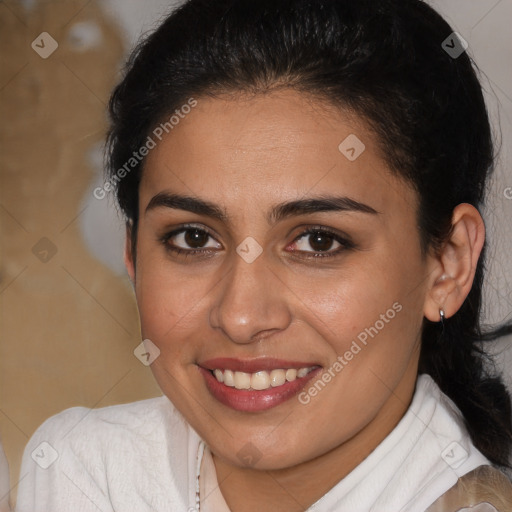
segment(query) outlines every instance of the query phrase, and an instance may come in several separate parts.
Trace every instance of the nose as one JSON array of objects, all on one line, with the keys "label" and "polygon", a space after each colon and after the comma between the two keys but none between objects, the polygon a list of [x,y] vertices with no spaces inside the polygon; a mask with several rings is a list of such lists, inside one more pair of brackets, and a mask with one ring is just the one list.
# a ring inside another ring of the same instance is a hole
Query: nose
[{"label": "nose", "polygon": [[233,266],[223,282],[223,286],[219,288],[219,295],[210,312],[210,325],[214,328],[220,329],[234,342],[238,344],[246,344],[254,342],[268,336],[273,332],[282,330],[287,328],[291,321],[291,316],[287,301],[287,287],[277,276],[275,271],[270,268],[263,253],[253,263],[248,263],[235,254]]}]

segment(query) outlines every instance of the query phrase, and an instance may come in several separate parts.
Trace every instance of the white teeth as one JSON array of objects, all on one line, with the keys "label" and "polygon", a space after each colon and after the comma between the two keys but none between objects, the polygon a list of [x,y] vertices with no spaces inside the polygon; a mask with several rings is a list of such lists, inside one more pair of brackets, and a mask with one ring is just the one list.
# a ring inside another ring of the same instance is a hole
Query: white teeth
[{"label": "white teeth", "polygon": [[250,387],[253,389],[258,390],[268,389],[270,386],[270,377],[267,371],[260,371],[252,374]]},{"label": "white teeth", "polygon": [[[225,370],[224,373],[224,384],[231,387],[234,387],[235,385],[233,372],[229,370]],[[221,371],[222,373],[222,370],[218,370]]]},{"label": "white teeth", "polygon": [[234,373],[234,384],[236,389],[249,389],[251,386],[251,374],[243,372],[238,372],[238,371]]},{"label": "white teeth", "polygon": [[272,370],[270,374],[270,383],[272,387],[276,387],[281,385],[285,383],[286,381],[286,373],[284,370],[278,369],[276,370]]},{"label": "white teeth", "polygon": [[297,378],[301,378],[307,375],[308,371],[308,369],[306,368],[302,368],[297,371]]},{"label": "white teeth", "polygon": [[293,381],[296,379],[297,375],[297,370],[295,369],[288,369],[286,372],[286,380],[289,381]]},{"label": "white teeth", "polygon": [[237,371],[215,369],[213,373],[217,380],[227,386],[242,390],[242,389],[265,390],[271,387],[277,387],[305,376],[316,367],[305,367],[300,369],[275,369],[270,372],[264,371],[260,371],[253,373],[249,373]]}]

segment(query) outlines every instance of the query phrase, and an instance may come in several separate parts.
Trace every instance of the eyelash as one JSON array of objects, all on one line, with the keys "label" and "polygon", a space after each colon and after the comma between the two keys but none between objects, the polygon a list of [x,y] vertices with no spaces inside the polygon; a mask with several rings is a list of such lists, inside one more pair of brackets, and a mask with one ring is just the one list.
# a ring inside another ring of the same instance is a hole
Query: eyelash
[{"label": "eyelash", "polygon": [[[352,242],[332,231],[322,226],[313,226],[302,232],[294,239],[293,243],[306,236],[321,233],[330,237],[342,246],[334,251],[326,252],[300,251],[292,251],[301,253],[305,252],[308,256],[301,256],[307,259],[312,258],[320,258],[333,257],[348,249],[352,249],[356,246]],[[202,233],[206,233],[209,237],[214,238],[212,234],[207,230],[194,225],[184,225],[180,228],[172,231],[160,238],[160,242],[165,246],[167,250],[171,251],[177,255],[186,257],[193,256],[199,257],[217,251],[210,249],[185,249],[178,247],[169,245],[169,240],[175,236],[188,231],[197,230]]]}]

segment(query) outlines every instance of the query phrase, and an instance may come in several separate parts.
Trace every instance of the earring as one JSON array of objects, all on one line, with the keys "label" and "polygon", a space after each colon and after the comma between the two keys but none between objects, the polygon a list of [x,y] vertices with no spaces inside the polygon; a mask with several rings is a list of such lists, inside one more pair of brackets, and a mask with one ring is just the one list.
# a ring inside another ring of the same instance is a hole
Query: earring
[{"label": "earring", "polygon": [[439,333],[437,342],[440,343],[442,343],[442,339],[445,331],[445,321],[444,323],[445,318],[445,314],[444,309],[440,308],[439,311],[441,328],[441,332]]}]

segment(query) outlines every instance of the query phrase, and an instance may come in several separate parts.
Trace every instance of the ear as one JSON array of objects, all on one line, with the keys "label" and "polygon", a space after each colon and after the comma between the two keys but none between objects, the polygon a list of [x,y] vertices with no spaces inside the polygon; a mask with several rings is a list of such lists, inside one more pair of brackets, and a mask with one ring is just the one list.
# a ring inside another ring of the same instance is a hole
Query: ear
[{"label": "ear", "polygon": [[477,209],[470,204],[462,203],[455,208],[452,215],[452,230],[450,236],[440,252],[436,255],[431,256],[431,281],[424,307],[424,314],[427,319],[434,322],[440,321],[439,309],[443,309],[447,319],[459,310],[470,291],[473,283],[476,268],[485,240],[485,229],[483,220]]},{"label": "ear", "polygon": [[133,245],[132,235],[133,237],[132,222],[130,221],[126,223],[126,232],[124,252],[124,263],[131,281],[133,285],[135,282],[135,263],[133,257],[133,253],[132,249]]}]

